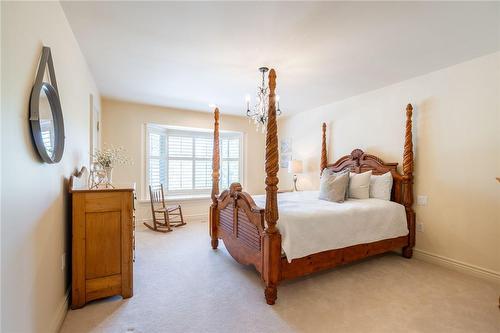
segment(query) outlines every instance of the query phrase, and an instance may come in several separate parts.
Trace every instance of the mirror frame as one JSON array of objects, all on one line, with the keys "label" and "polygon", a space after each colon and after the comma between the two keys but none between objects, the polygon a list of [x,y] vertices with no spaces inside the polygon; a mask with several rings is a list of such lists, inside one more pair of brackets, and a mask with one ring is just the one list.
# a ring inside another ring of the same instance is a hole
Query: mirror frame
[{"label": "mirror frame", "polygon": [[[44,162],[51,164],[59,162],[63,155],[65,143],[64,124],[62,110],[60,102],[50,48],[43,46],[42,54],[38,68],[37,75],[31,93],[29,107],[29,119],[32,137],[39,155]],[[39,106],[40,94],[42,90],[45,92],[50,106],[54,125],[54,151],[52,156],[49,155],[43,142],[40,124],[40,117]],[[43,81],[45,72],[47,65],[49,71],[50,83]]]}]

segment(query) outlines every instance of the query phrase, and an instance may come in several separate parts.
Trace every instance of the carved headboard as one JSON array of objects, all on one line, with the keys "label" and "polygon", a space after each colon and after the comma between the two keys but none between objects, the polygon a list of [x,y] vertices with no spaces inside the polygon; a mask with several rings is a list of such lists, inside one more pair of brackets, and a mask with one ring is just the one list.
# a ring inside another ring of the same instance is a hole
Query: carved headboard
[{"label": "carved headboard", "polygon": [[322,147],[321,152],[320,173],[326,168],[338,172],[348,168],[353,172],[359,173],[371,170],[377,175],[390,171],[394,180],[392,189],[391,200],[404,205],[406,209],[409,223],[413,224],[415,216],[412,208],[413,202],[413,163],[412,122],[413,107],[409,103],[406,108],[405,140],[404,144],[403,161],[403,174],[400,174],[397,170],[398,163],[386,163],[376,156],[364,153],[361,149],[356,149],[352,151],[350,155],[344,156],[333,164],[328,164],[326,138],[326,123],[322,123]]},{"label": "carved headboard", "polygon": [[397,170],[398,163],[386,163],[378,157],[366,153],[359,149],[355,149],[348,155],[342,157],[333,164],[327,165],[326,169],[331,170],[335,172],[339,172],[346,169],[350,169],[351,172],[360,173],[372,170],[374,175],[378,175],[386,173],[390,171],[394,180],[392,189],[391,200],[403,204],[402,197],[402,191],[403,177]]}]

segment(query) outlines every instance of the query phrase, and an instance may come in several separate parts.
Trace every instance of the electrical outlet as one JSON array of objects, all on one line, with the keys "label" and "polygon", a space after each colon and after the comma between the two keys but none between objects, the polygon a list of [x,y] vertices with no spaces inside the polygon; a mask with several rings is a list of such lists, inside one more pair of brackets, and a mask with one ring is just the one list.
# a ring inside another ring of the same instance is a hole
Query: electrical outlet
[{"label": "electrical outlet", "polygon": [[61,270],[64,271],[66,266],[66,253],[63,253],[61,256]]},{"label": "electrical outlet", "polygon": [[428,201],[428,197],[425,195],[418,195],[417,198],[417,205],[422,206],[426,206]]},{"label": "electrical outlet", "polygon": [[419,232],[424,232],[424,226],[423,222],[417,222],[416,225],[416,230]]}]

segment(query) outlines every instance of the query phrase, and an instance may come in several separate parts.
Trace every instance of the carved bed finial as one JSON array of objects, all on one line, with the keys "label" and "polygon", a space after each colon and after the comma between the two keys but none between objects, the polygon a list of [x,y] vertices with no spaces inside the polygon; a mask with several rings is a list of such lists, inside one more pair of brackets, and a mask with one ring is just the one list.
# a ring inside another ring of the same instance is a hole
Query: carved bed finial
[{"label": "carved bed finial", "polygon": [[213,205],[217,205],[217,197],[219,193],[219,166],[220,162],[219,151],[219,109],[215,107],[214,114],[214,126],[213,149],[212,172],[212,186],[211,197]]},{"label": "carved bed finial", "polygon": [[357,160],[358,160],[363,156],[364,152],[360,149],[354,149],[351,153],[351,155],[352,159]]},{"label": "carved bed finial", "polygon": [[354,149],[351,153],[351,157],[354,162],[356,167],[359,168],[361,164],[361,160],[365,153],[360,149]]},{"label": "carved bed finial", "polygon": [[269,75],[269,87],[270,91],[269,96],[269,105],[266,138],[266,154],[265,159],[266,181],[266,199],[265,216],[268,227],[267,232],[269,233],[273,233],[277,232],[276,224],[279,217],[277,203],[277,185],[279,181],[277,174],[279,169],[278,160],[278,141],[277,132],[276,111],[275,100],[276,74],[274,69],[271,69]]},{"label": "carved bed finial", "polygon": [[412,175],[413,171],[413,154],[412,131],[412,114],[413,108],[411,104],[408,104],[406,108],[406,119],[405,142],[404,146],[403,167],[403,173],[406,175]]},{"label": "carved bed finial", "polygon": [[322,125],[322,141],[321,154],[320,171],[320,175],[321,175],[324,169],[327,168],[328,161],[327,156],[326,134],[326,128],[327,126],[325,122]]},{"label": "carved bed finial", "polygon": [[242,192],[242,185],[239,183],[232,183],[230,186],[230,194],[231,196],[235,196],[237,192]]}]

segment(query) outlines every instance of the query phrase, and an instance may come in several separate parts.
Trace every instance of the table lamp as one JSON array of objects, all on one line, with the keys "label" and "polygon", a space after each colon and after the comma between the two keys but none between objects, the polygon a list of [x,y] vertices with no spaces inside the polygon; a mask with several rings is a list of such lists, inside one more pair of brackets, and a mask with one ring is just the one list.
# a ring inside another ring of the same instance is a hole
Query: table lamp
[{"label": "table lamp", "polygon": [[289,162],[288,169],[288,173],[293,174],[293,180],[294,184],[293,189],[294,191],[298,191],[297,186],[297,174],[302,173],[303,171],[303,165],[302,160],[292,160]]}]

